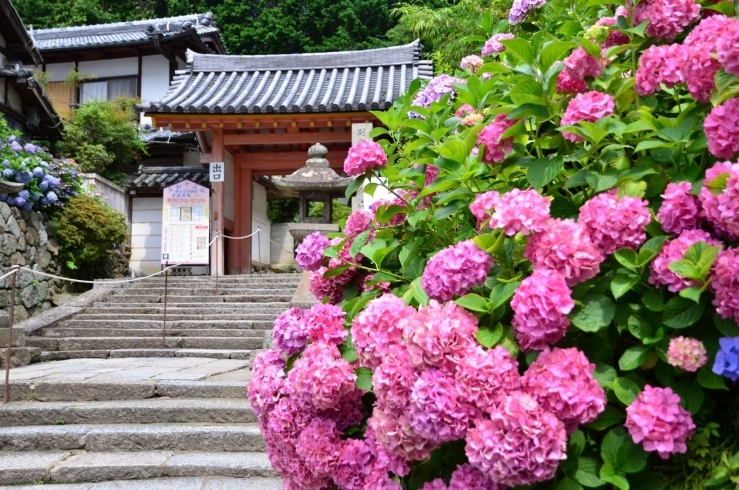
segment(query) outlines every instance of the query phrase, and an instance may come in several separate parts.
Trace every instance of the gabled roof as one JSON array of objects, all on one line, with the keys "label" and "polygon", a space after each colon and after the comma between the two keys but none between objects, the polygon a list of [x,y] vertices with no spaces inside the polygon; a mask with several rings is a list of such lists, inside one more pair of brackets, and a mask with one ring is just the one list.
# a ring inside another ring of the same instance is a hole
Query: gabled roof
[{"label": "gabled roof", "polygon": [[357,111],[388,108],[398,96],[406,92],[412,80],[416,78],[431,78],[433,70],[432,62],[421,60],[422,46],[417,40],[407,45],[360,51],[300,54],[245,56],[205,55],[188,52],[187,69],[178,72],[162,100],[142,104],[138,107],[147,113],[175,113],[190,112],[211,113],[324,112]]},{"label": "gabled roof", "polygon": [[40,65],[42,62],[42,57],[34,45],[34,41],[26,31],[22,21],[17,11],[9,0],[0,0],[0,24],[2,26],[2,35],[7,44],[6,49],[12,56],[13,60],[18,60],[28,57],[34,65]]},{"label": "gabled roof", "polygon": [[200,166],[194,167],[144,167],[142,164],[139,168],[133,179],[127,186],[130,190],[147,191],[159,191],[165,188],[183,181],[188,180],[192,182],[206,187],[210,187],[209,176],[209,171],[207,167]]},{"label": "gabled roof", "polygon": [[52,50],[69,49],[150,43],[156,36],[164,39],[177,37],[186,34],[195,34],[201,37],[210,36],[222,49],[214,51],[226,52],[212,13],[208,12],[204,14],[194,14],[174,17],[105,24],[35,30],[31,32],[38,48],[42,52]]}]

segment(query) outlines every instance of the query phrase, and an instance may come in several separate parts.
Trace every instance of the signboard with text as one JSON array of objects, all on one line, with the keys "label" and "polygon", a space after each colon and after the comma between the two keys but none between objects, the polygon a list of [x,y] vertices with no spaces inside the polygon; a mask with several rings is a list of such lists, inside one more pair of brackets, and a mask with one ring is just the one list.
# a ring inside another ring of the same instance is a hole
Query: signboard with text
[{"label": "signboard with text", "polygon": [[209,235],[209,189],[186,180],[175,185],[165,188],[163,196],[162,243],[161,263],[197,265],[207,265],[209,261],[208,245]]}]

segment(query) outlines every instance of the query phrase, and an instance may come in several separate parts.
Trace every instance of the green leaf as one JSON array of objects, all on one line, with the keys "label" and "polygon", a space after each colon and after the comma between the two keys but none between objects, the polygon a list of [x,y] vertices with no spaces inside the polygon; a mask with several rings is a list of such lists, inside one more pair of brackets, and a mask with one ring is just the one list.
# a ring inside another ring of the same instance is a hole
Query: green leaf
[{"label": "green leaf", "polygon": [[568,441],[567,455],[567,459],[573,459],[581,454],[584,450],[586,442],[584,434],[581,430],[577,430],[571,434]]},{"label": "green leaf", "polygon": [[411,288],[412,296],[420,305],[424,306],[428,305],[429,301],[429,297],[425,291],[422,287],[421,283],[421,279],[422,278],[418,277],[411,282]]},{"label": "green leaf", "polygon": [[601,456],[604,462],[611,463],[615,468],[617,464],[619,449],[628,442],[631,442],[630,436],[624,427],[619,426],[611,429],[604,437],[601,444]]},{"label": "green leaf", "polygon": [[614,256],[619,263],[625,267],[630,268],[636,268],[638,261],[637,254],[634,250],[627,248],[622,248],[617,250],[614,254]]},{"label": "green leaf", "polygon": [[506,48],[505,52],[513,56],[526,64],[532,65],[535,60],[535,54],[534,50],[530,45],[528,41],[518,38],[500,41]]},{"label": "green leaf", "polygon": [[684,289],[679,292],[679,295],[684,298],[690,299],[696,303],[700,303],[700,297],[702,293],[702,289],[699,287],[689,287]]},{"label": "green leaf", "polygon": [[360,367],[355,369],[356,379],[355,385],[361,390],[366,391],[372,391],[372,369],[364,367]]},{"label": "green leaf", "polygon": [[598,362],[600,363],[596,363],[596,367],[592,374],[594,378],[599,384],[599,385],[605,389],[612,389],[614,380],[617,376],[616,370],[612,367],[604,363]]},{"label": "green leaf", "polygon": [[664,243],[668,237],[665,235],[660,235],[647,240],[640,250],[638,257],[638,266],[640,267],[645,265],[654,257],[659,253]]},{"label": "green leaf", "polygon": [[680,397],[682,406],[687,410],[693,414],[697,414],[703,404],[705,396],[703,389],[697,380],[684,380],[677,383],[671,387]]},{"label": "green leaf", "polygon": [[347,188],[345,192],[345,196],[348,200],[360,187],[364,183],[365,179],[365,175],[360,175],[352,181],[352,182]]},{"label": "green leaf", "polygon": [[627,406],[631,404],[641,391],[638,385],[633,381],[624,377],[619,377],[614,380],[614,392],[619,400],[620,401]]},{"label": "green leaf", "polygon": [[546,106],[543,105],[527,103],[516,108],[508,114],[507,119],[511,120],[529,117],[536,117],[546,119],[549,117],[549,112]]},{"label": "green leaf", "polygon": [[436,150],[441,156],[461,164],[465,164],[468,154],[467,146],[461,139],[447,139],[441,147],[437,147]]},{"label": "green leaf", "polygon": [[634,444],[630,438],[625,441],[617,451],[615,467],[619,470],[625,473],[638,473],[646,467],[647,463],[647,455],[640,445]]},{"label": "green leaf", "polygon": [[619,367],[622,371],[626,371],[635,369],[642,365],[648,358],[651,352],[651,348],[646,346],[637,346],[629,348],[625,351],[619,360]]},{"label": "green leaf", "polygon": [[580,44],[588,54],[598,60],[602,57],[602,51],[599,45],[588,40],[583,38],[578,40]]},{"label": "green leaf", "polygon": [[521,283],[519,282],[512,282],[510,283],[500,283],[493,287],[491,291],[490,298],[492,305],[492,309],[497,308],[502,305],[512,297],[515,291]]},{"label": "green leaf", "polygon": [[587,427],[597,430],[603,430],[614,425],[619,424],[625,419],[625,414],[620,410],[610,405],[607,405],[604,411],[600,414],[596,420],[588,424]]},{"label": "green leaf", "polygon": [[479,343],[486,348],[491,348],[498,344],[502,337],[504,332],[502,325],[498,323],[495,328],[491,329],[489,327],[485,327],[479,328],[476,334],[476,338]]},{"label": "green leaf", "polygon": [[577,43],[566,41],[555,41],[546,45],[542,50],[540,54],[540,65],[542,73],[544,73],[556,62],[563,59],[568,52],[576,47]]},{"label": "green leaf", "polygon": [[687,260],[680,260],[668,264],[669,270],[673,272],[679,276],[690,279],[702,280],[703,279],[700,275],[700,272],[697,267],[691,262]]},{"label": "green leaf", "polygon": [[598,476],[598,464],[594,459],[586,457],[579,457],[577,464],[577,469],[574,478],[577,482],[586,487],[594,488],[599,487],[605,484]]},{"label": "green leaf", "polygon": [[636,315],[633,315],[629,317],[627,324],[629,330],[633,336],[640,340],[652,337],[652,325],[646,320],[640,316]]},{"label": "green leaf", "polygon": [[721,316],[714,312],[713,315],[714,324],[719,332],[724,336],[729,337],[735,337],[739,336],[739,325],[730,318],[727,319],[721,318]]},{"label": "green leaf", "polygon": [[727,172],[721,174],[716,177],[709,183],[704,183],[704,186],[709,189],[712,194],[717,195],[721,195],[727,186],[727,181],[731,174]]},{"label": "green leaf", "polygon": [[329,269],[324,273],[322,277],[327,278],[335,277],[340,275],[350,268],[351,266],[348,264],[343,264],[345,265],[340,265],[336,267]]},{"label": "green leaf", "polygon": [[615,299],[618,299],[632,289],[640,280],[640,276],[632,273],[630,274],[618,273],[611,282],[610,287]]},{"label": "green leaf", "polygon": [[638,143],[634,150],[635,153],[641,151],[653,149],[658,148],[669,148],[673,146],[672,144],[664,141],[656,140],[646,140]]},{"label": "green leaf", "polygon": [[688,327],[694,324],[701,318],[706,306],[705,301],[697,304],[691,300],[680,297],[673,297],[666,305],[663,314],[663,324],[674,329],[680,329]]},{"label": "green leaf", "polygon": [[722,1],[722,2],[712,5],[704,7],[702,8],[709,10],[713,10],[721,13],[725,15],[730,17],[735,15],[735,11],[733,2],[729,1]]},{"label": "green leaf", "polygon": [[698,371],[697,380],[699,384],[703,387],[707,389],[717,389],[728,390],[725,382],[725,378],[714,373],[710,369],[703,367]]},{"label": "green leaf", "polygon": [[570,477],[566,477],[560,481],[557,485],[556,490],[582,490],[583,487],[576,481]]},{"label": "green leaf", "polygon": [[470,310],[480,312],[487,312],[491,310],[489,301],[475,293],[469,293],[455,300],[456,304]]},{"label": "green leaf", "polygon": [[577,307],[573,313],[569,317],[572,323],[578,328],[586,332],[596,332],[609,325],[611,322],[615,313],[615,305],[610,299],[603,295],[589,295],[582,299],[582,306]]},{"label": "green leaf", "polygon": [[365,244],[369,236],[370,232],[371,231],[367,230],[359,234],[353,241],[350,248],[350,254],[352,258],[356,259],[357,256],[362,248]]},{"label": "green leaf", "polygon": [[664,310],[664,302],[662,298],[661,290],[657,289],[654,289],[650,287],[645,292],[642,297],[642,300],[644,304],[650,311],[659,312]]},{"label": "green leaf", "polygon": [[547,158],[535,160],[529,167],[527,173],[527,180],[534,188],[540,188],[552,181],[563,169],[563,160],[559,157]]}]

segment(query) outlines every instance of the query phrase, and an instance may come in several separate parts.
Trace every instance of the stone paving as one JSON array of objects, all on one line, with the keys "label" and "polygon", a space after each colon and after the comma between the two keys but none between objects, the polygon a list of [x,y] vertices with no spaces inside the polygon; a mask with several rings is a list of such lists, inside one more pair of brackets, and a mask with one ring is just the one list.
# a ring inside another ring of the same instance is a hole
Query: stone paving
[{"label": "stone paving", "polygon": [[[280,480],[268,478],[238,478],[207,477],[203,478],[178,478],[125,481],[111,481],[98,483],[66,484],[55,485],[48,487],[54,490],[282,490],[282,484]],[[34,485],[26,486],[0,486],[0,490],[38,490],[40,486]]]}]

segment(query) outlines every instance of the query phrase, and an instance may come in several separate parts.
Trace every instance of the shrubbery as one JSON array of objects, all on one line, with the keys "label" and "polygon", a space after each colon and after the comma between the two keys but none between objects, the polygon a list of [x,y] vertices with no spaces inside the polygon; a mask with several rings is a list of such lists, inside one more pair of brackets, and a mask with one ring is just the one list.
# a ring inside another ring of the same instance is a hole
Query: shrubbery
[{"label": "shrubbery", "polygon": [[[422,88],[418,82],[389,111],[375,113],[384,126],[371,133],[380,143],[362,143],[374,151],[349,151],[346,173],[361,173],[347,193],[379,173],[395,198],[349,216],[343,232],[327,239],[314,233],[298,247],[298,262],[311,273],[311,291],[324,303],[307,310],[293,309],[276,319],[274,348],[256,357],[248,394],[261,425],[271,462],[290,489],[476,489],[529,488],[567,490],[584,488],[657,489],[668,481],[674,489],[689,487],[681,465],[705,467],[713,439],[736,447],[739,364],[739,163],[725,162],[739,152],[737,53],[739,26],[732,2],[722,2],[702,9],[692,0],[646,0],[629,9],[608,0],[546,5],[540,0],[514,0],[507,36],[487,22],[490,38],[483,57],[467,56],[455,76],[439,76]],[[711,483],[730,487],[737,460],[723,457]],[[685,458],[670,469],[663,460]]]}]

